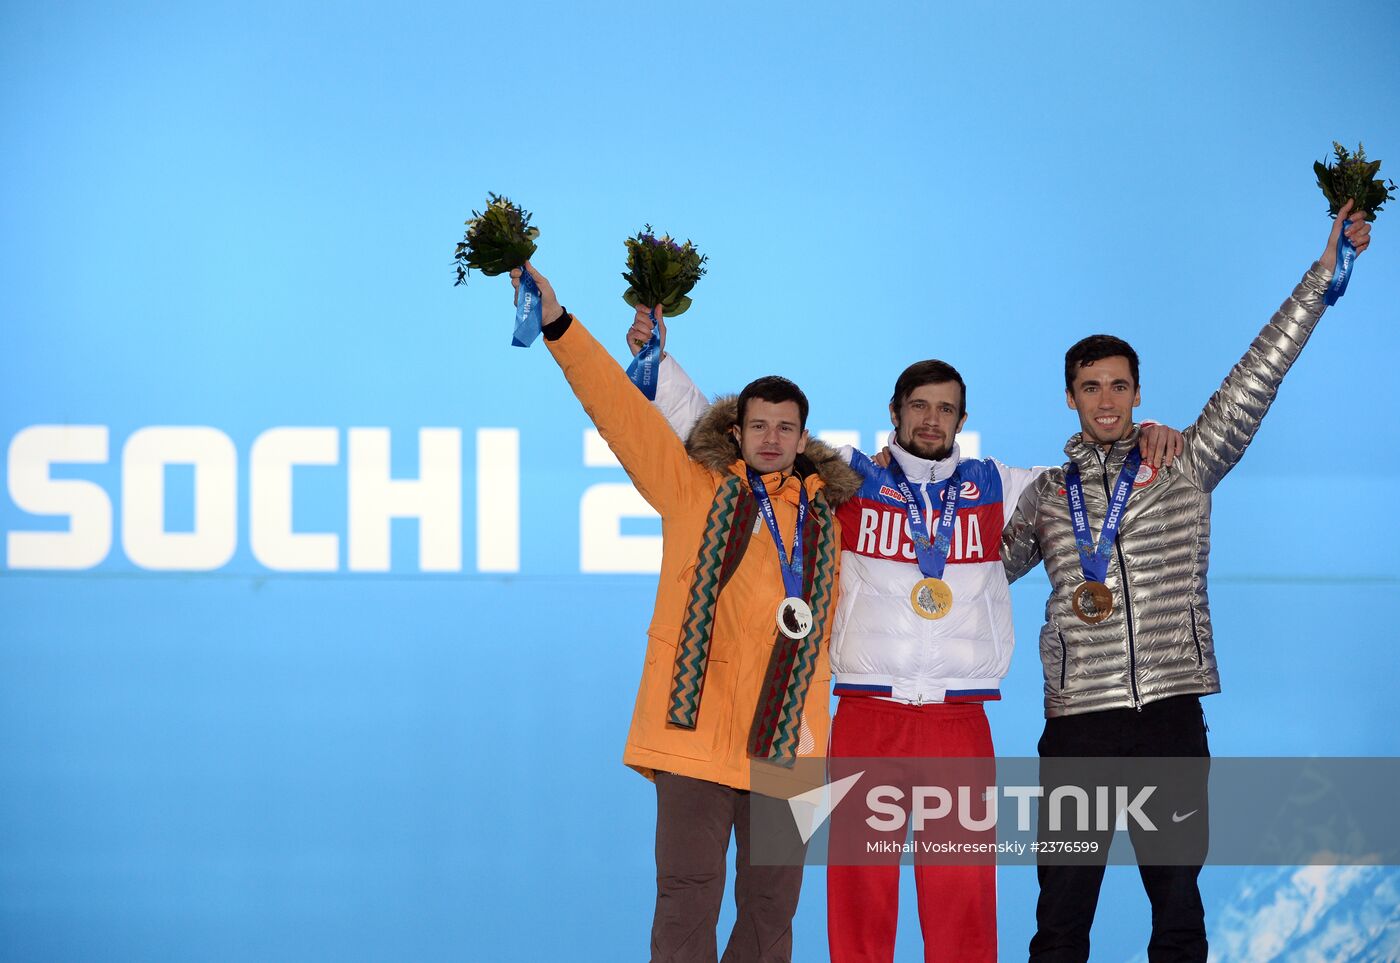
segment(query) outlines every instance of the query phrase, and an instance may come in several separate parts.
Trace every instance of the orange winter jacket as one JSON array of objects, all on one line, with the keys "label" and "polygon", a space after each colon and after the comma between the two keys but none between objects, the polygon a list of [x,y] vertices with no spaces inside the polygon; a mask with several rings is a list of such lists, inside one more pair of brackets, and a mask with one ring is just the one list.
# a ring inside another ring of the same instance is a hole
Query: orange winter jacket
[{"label": "orange winter jacket", "polygon": [[791,640],[777,631],[775,615],[785,594],[778,554],[749,487],[745,465],[729,430],[737,421],[737,399],[721,399],[700,419],[685,445],[576,317],[547,345],[586,411],[644,498],[661,515],[663,539],[661,571],[641,679],[623,761],[650,779],[660,770],[749,790],[751,760],[763,760],[782,770],[800,757],[824,756],[829,728],[829,667],[827,647],[839,582],[840,532],[834,508],[858,489],[859,479],[834,450],[810,441],[793,474],[764,476],[785,547],[791,547],[801,484],[810,495],[804,556],[814,628],[805,640]]}]

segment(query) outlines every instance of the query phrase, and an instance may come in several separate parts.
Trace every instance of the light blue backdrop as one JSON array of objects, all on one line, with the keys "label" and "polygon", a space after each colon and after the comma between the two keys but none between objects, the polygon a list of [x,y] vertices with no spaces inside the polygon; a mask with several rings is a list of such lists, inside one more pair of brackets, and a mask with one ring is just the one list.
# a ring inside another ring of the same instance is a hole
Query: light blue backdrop
[{"label": "light blue backdrop", "polygon": [[[622,239],[646,222],[694,239],[712,260],[671,345],[704,387],[719,392],[774,369],[799,379],[813,399],[813,426],[876,441],[893,377],[910,360],[936,354],[962,369],[982,452],[1019,465],[1053,462],[1076,422],[1064,406],[1059,360],[1067,343],[1099,329],[1127,336],[1143,355],[1144,414],[1184,427],[1322,246],[1329,226],[1309,168],[1338,138],[1400,166],[1395,5],[1366,3],[1047,7],[1041,4],[481,5],[7,4],[0,12],[0,459],[0,957],[24,959],[643,959],[651,904],[652,789],[619,763],[654,582],[648,575],[583,571],[644,556],[656,523],[613,516],[621,470],[585,463],[585,418],[542,349],[509,349],[510,290],[501,278],[451,288],[450,256],[464,219],[494,189],[527,204],[543,232],[538,260],[565,302],[623,355]],[[1346,298],[1322,322],[1249,453],[1216,497],[1212,596],[1225,693],[1206,704],[1216,755],[1393,755],[1400,523],[1392,509],[1400,468],[1396,437],[1399,276],[1390,220],[1384,212]],[[1219,960],[1316,951],[1323,958],[1388,958],[1400,943],[1395,870],[1207,870],[1203,880]],[[1021,647],[991,720],[1000,753],[1032,755],[1041,724],[1035,634],[1046,583],[1036,574],[1014,590]],[[1134,871],[1111,872],[1094,934],[1096,959],[1131,959],[1146,944],[1147,907]],[[1011,868],[1000,873],[1002,956],[1019,958],[1032,930],[1033,873]],[[824,958],[824,885],[811,870],[797,922],[798,960]],[[913,912],[905,913],[898,959],[920,959]]]}]

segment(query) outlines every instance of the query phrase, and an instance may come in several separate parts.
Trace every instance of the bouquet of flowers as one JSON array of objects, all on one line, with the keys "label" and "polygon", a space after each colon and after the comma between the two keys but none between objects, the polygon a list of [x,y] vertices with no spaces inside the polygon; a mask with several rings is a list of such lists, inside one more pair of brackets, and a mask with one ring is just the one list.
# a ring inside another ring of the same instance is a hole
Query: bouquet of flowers
[{"label": "bouquet of flowers", "polygon": [[624,301],[634,308],[640,305],[650,308],[661,304],[666,318],[673,318],[685,312],[691,304],[691,298],[687,296],[697,282],[705,273],[706,256],[700,254],[689,240],[679,245],[669,235],[655,236],[649,223],[637,236],[626,239],[628,269],[622,276],[630,285],[623,294]]},{"label": "bouquet of flowers", "polygon": [[1363,145],[1359,145],[1354,155],[1339,143],[1333,142],[1336,164],[1313,163],[1319,186],[1328,200],[1330,213],[1334,218],[1349,198],[1354,202],[1356,211],[1365,211],[1367,221],[1373,221],[1385,202],[1394,198],[1390,191],[1397,189],[1393,181],[1388,184],[1375,177],[1381,165],[1381,161],[1367,161]]},{"label": "bouquet of flowers", "polygon": [[486,276],[495,276],[523,266],[536,250],[535,240],[539,235],[539,230],[530,226],[531,214],[504,197],[488,192],[488,203],[484,212],[473,211],[473,217],[467,221],[464,239],[457,244],[454,259],[456,263],[456,279],[454,286],[464,283],[471,269],[476,269]]}]

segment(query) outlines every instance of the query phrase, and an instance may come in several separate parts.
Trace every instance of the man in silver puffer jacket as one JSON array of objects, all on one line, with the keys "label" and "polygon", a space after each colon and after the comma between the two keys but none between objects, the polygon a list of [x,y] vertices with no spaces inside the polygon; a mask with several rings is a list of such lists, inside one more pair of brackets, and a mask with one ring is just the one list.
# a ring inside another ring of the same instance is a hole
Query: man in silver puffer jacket
[{"label": "man in silver puffer jacket", "polygon": [[[1045,472],[1023,495],[1003,534],[1003,560],[1012,581],[1044,560],[1051,585],[1040,641],[1047,723],[1039,745],[1040,757],[1209,757],[1199,697],[1220,691],[1207,594],[1211,493],[1244,453],[1286,375],[1321,316],[1342,228],[1359,254],[1369,244],[1369,227],[1362,212],[1348,217],[1350,204],[1339,214],[1324,252],[1250,346],[1185,434],[1185,450],[1169,468],[1122,469],[1139,438],[1131,413],[1140,401],[1137,356],[1124,341],[1100,334],[1079,342],[1066,355],[1066,401],[1078,414],[1081,429],[1064,447],[1071,462]],[[1042,856],[1036,935],[1031,944],[1031,960],[1086,960],[1108,838],[1104,835],[1097,865],[1053,865]],[[1204,914],[1197,885],[1198,865],[1139,867],[1152,907],[1151,960],[1206,960]],[[1101,538],[1113,491],[1119,493],[1121,513],[1117,536],[1098,586],[1088,586],[1069,506],[1073,466],[1078,468],[1089,542]],[[1204,861],[1205,789],[1203,768],[1198,786],[1185,788],[1187,803],[1172,809],[1173,822],[1185,820],[1199,807],[1200,861]],[[1054,783],[1042,761],[1042,783]]]}]

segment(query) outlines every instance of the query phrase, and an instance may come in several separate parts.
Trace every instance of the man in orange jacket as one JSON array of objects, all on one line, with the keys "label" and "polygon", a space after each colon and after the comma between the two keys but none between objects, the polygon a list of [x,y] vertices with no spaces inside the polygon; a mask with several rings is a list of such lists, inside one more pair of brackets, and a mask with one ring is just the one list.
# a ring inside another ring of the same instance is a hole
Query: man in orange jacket
[{"label": "man in orange jacket", "polygon": [[[830,672],[827,645],[837,596],[841,538],[834,508],[856,491],[861,481],[838,454],[806,434],[807,397],[789,380],[772,376],[750,383],[737,398],[721,399],[704,414],[684,444],[597,341],[561,306],[548,280],[526,264],[539,289],[545,340],[574,392],[643,497],[663,518],[663,553],[656,603],[648,634],[645,662],[623,762],[655,782],[657,795],[657,900],[652,932],[652,961],[714,961],[716,953],[715,927],[723,897],[728,841],[735,834],[737,918],[722,959],[727,963],[791,960],[792,921],[804,868],[749,863],[751,767],[782,774],[800,758],[821,757],[828,741]],[[810,788],[793,778],[793,791]]]}]

